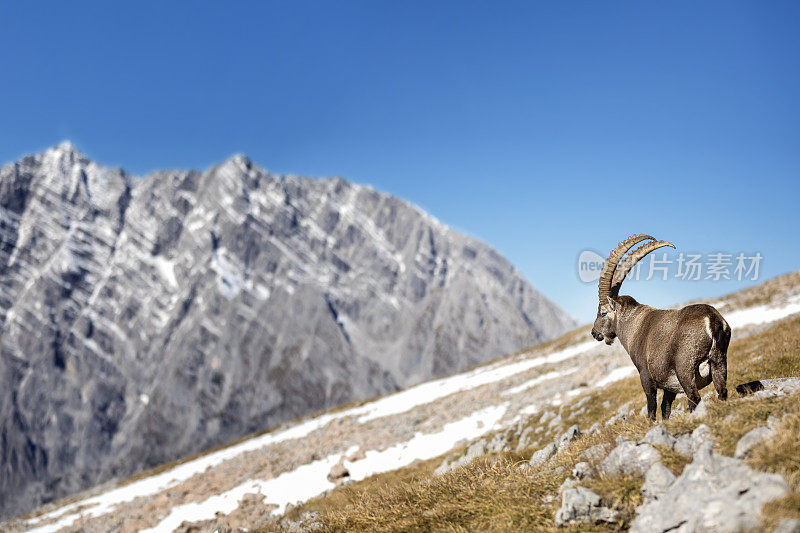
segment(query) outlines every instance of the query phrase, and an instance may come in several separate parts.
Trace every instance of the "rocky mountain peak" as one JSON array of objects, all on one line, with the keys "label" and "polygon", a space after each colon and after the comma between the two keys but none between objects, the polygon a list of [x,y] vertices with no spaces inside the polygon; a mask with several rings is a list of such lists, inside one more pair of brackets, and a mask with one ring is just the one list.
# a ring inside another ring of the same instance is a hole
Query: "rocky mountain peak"
[{"label": "rocky mountain peak", "polygon": [[450,373],[555,336],[573,325],[573,321],[526,282],[506,259],[485,244],[458,234],[403,200],[339,178],[321,179],[270,174],[239,154],[206,171],[161,171],[133,180],[122,170],[105,167],[86,158],[72,146],[64,144],[0,169],[0,483],[1,512],[7,516],[99,482],[168,461],[314,411]]}]

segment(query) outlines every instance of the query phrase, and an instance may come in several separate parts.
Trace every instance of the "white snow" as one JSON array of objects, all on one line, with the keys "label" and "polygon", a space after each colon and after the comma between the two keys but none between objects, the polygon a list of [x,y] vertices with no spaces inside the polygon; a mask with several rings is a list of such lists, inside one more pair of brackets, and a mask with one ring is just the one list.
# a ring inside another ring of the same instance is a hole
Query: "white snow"
[{"label": "white snow", "polygon": [[153,263],[156,268],[164,279],[168,281],[168,283],[174,287],[178,287],[178,284],[174,270],[174,264],[166,258],[160,255],[153,258]]},{"label": "white snow", "polygon": [[623,379],[636,373],[636,367],[632,366],[625,366],[614,369],[606,376],[594,384],[594,388],[601,388],[619,380]]},{"label": "white snow", "polygon": [[513,395],[524,391],[542,382],[552,379],[568,375],[577,371],[580,367],[574,367],[561,371],[553,371],[536,377],[517,386],[502,392],[503,395]]},{"label": "white snow", "polygon": [[[247,493],[260,493],[265,495],[265,503],[278,505],[273,514],[282,514],[289,503],[303,502],[335,486],[326,478],[332,467],[341,460],[343,454],[335,454],[305,465],[266,481],[251,480],[222,494],[214,496],[202,502],[177,506],[156,526],[145,531],[149,533],[167,533],[172,531],[184,521],[195,521],[213,518],[216,513],[228,514],[238,507],[238,501]],[[491,430],[506,411],[507,403],[478,411],[463,419],[445,425],[441,431],[428,434],[419,433],[407,442],[398,444],[382,451],[367,450],[365,458],[354,462],[343,461],[353,480],[361,480],[371,475],[396,469],[407,465],[416,460],[424,460],[438,456],[453,448],[460,440],[471,440]],[[343,456],[349,455],[356,451],[357,447],[352,447]]]},{"label": "white snow", "polygon": [[775,321],[796,313],[800,313],[800,294],[790,297],[783,305],[773,306],[768,304],[734,311],[723,315],[731,328],[735,328]]},{"label": "white snow", "polygon": [[497,364],[479,368],[470,372],[424,383],[367,404],[360,409],[363,413],[358,422],[364,422],[378,418],[408,411],[416,407],[436,400],[454,393],[503,380],[511,376],[545,364],[559,362],[587,351],[597,345],[596,341],[589,341],[543,356],[518,361],[513,363]]}]

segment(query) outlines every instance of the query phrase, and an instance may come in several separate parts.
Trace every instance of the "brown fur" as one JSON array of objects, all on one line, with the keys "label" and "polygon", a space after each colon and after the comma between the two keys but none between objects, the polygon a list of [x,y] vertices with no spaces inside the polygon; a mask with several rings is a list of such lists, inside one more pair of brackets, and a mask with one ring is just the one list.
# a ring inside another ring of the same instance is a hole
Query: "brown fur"
[{"label": "brown fur", "polygon": [[[691,305],[677,310],[662,310],[638,303],[635,299],[629,296],[618,296],[600,304],[592,332],[593,338],[611,344],[617,336],[639,372],[641,381],[647,400],[648,418],[656,419],[656,396],[658,388],[664,390],[661,409],[663,419],[669,418],[671,407],[677,393],[684,392],[688,399],[691,412],[701,400],[699,390],[713,382],[719,398],[723,400],[727,399],[727,353],[731,332],[730,327],[714,307],[704,304]],[[708,367],[708,374],[701,372],[704,362]]]}]

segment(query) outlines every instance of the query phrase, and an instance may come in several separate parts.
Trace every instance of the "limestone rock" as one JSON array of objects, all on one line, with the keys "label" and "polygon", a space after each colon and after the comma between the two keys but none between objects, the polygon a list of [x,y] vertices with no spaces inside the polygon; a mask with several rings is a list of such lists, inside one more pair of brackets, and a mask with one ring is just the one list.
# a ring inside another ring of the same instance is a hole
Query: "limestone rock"
[{"label": "limestone rock", "polygon": [[647,432],[641,441],[653,445],[659,445],[671,448],[675,445],[676,439],[665,429],[663,425],[658,425]]},{"label": "limestone rock", "polygon": [[560,450],[565,448],[579,437],[581,433],[577,425],[572,425],[558,438],[557,443],[557,448]]},{"label": "limestone rock", "polygon": [[684,434],[677,438],[674,447],[675,451],[686,457],[692,457],[696,450],[706,443],[715,441],[713,435],[709,427],[705,424],[701,424],[690,434]]},{"label": "limestone rock", "polygon": [[626,441],[621,443],[611,451],[598,467],[598,471],[607,476],[614,476],[622,474],[635,475],[645,475],[652,465],[660,460],[660,455],[654,447],[647,443],[635,443],[630,441]]},{"label": "limestone rock", "polygon": [[602,522],[612,523],[619,520],[619,512],[602,506],[600,496],[590,490],[578,485],[577,487],[565,490],[562,495],[562,505],[555,514],[555,526],[562,527],[575,523],[594,524]]},{"label": "limestone rock", "polygon": [[784,496],[789,492],[788,484],[780,475],[759,473],[751,469],[740,460],[712,453],[712,443],[707,441],[694,453],[694,460],[657,500],[644,504],[637,509],[637,516],[631,526],[632,533],[690,532],[713,531],[722,533],[757,530],[761,523],[761,508],[767,502]]},{"label": "limestone rock", "polygon": [[772,533],[800,533],[800,520],[796,519],[784,519],[779,522],[777,526]]},{"label": "limestone rock", "polygon": [[661,497],[676,479],[676,476],[666,467],[661,462],[656,462],[650,468],[645,476],[645,480],[641,490],[645,498],[645,502],[653,501]]},{"label": "limestone rock", "polygon": [[734,457],[737,458],[745,458],[753,448],[759,444],[769,439],[775,435],[775,431],[768,426],[764,426],[753,429],[740,438],[736,446]]},{"label": "limestone rock", "polygon": [[612,448],[610,444],[603,443],[592,446],[583,451],[580,456],[581,459],[587,461],[592,464],[596,464],[604,459]]},{"label": "limestone rock", "polygon": [[529,462],[530,466],[536,467],[540,466],[546,463],[557,451],[557,447],[555,443],[551,443],[534,453]]}]

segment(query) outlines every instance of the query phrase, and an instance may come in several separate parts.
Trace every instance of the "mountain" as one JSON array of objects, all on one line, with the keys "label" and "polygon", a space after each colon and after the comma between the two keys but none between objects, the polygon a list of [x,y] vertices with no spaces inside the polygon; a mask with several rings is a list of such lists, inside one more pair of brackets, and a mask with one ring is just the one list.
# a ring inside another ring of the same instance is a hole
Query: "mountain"
[{"label": "mountain", "polygon": [[10,516],[109,479],[127,475],[318,410],[412,385],[548,339],[574,326],[574,321],[530,286],[505,258],[483,243],[455,232],[401,199],[337,178],[319,179],[271,174],[238,155],[206,171],[159,171],[141,178],[92,162],[67,143],[0,168],[0,503],[0,516]]}]

